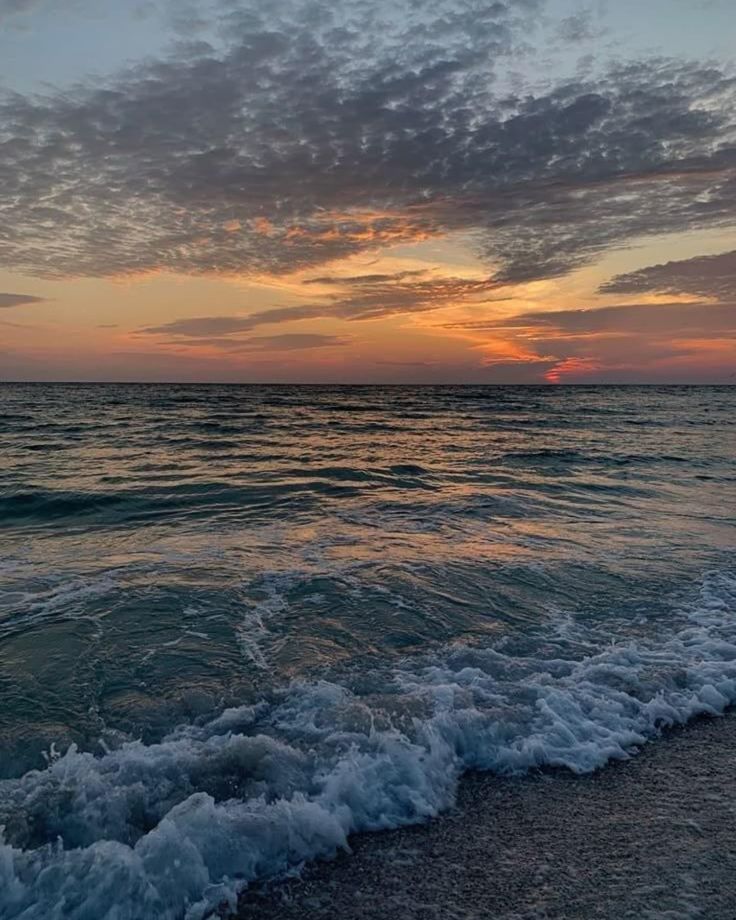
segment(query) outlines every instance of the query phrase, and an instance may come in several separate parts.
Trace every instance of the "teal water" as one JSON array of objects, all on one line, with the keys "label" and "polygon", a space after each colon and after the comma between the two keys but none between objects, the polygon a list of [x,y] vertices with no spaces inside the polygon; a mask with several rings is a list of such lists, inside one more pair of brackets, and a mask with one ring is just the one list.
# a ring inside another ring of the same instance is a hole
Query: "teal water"
[{"label": "teal water", "polygon": [[718,712],[736,699],[736,409],[732,387],[306,387],[8,384],[0,386],[0,779],[0,915],[16,918],[200,917],[247,882],[335,849],[350,832],[417,821],[447,807],[460,772],[472,766],[505,772],[552,764],[588,771],[699,711]]}]

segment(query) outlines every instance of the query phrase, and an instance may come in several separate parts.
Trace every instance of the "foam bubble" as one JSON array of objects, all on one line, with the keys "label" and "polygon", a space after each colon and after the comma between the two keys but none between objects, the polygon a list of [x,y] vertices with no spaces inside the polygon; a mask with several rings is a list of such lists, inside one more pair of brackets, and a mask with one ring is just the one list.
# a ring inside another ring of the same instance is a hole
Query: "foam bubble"
[{"label": "foam bubble", "polygon": [[440,656],[404,663],[400,669],[362,674],[356,681],[296,683],[254,706],[231,709],[204,726],[181,726],[157,744],[129,742],[98,757],[72,747],[43,770],[0,783],[0,905],[7,920],[139,920],[143,917],[200,919],[223,902],[234,905],[238,890],[250,881],[280,873],[345,846],[349,833],[403,825],[431,817],[452,803],[459,774],[471,767],[511,773],[551,764],[583,773],[625,756],[663,728],[702,713],[718,714],[736,700],[736,577],[717,571],[705,577],[697,605],[656,639],[610,643],[602,629],[568,622],[539,634],[535,648],[523,655],[497,648],[451,650]]}]

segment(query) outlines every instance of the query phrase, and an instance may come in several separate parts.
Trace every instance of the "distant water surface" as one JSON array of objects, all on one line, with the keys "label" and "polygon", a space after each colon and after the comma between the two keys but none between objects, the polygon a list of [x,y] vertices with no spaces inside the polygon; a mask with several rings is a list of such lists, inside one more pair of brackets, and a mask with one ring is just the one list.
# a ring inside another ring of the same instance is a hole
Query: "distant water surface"
[{"label": "distant water surface", "polygon": [[508,772],[549,764],[590,771],[656,734],[659,727],[736,701],[736,389],[728,387],[347,387],[5,384],[0,387],[0,779],[0,916],[84,920],[201,917],[247,882],[333,850],[353,831],[400,825],[433,815],[450,802],[458,775],[469,767]]}]

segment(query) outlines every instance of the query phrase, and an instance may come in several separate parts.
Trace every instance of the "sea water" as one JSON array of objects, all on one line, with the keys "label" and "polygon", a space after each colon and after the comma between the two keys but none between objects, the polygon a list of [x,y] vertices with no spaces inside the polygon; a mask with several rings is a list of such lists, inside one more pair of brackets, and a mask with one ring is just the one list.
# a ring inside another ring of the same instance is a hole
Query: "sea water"
[{"label": "sea water", "polygon": [[7,384],[0,386],[0,914],[1,918],[97,920],[195,919],[234,901],[240,888],[346,846],[348,834],[422,821],[451,804],[459,775],[471,767],[511,774],[552,765],[584,773],[626,756],[668,726],[702,713],[718,714],[736,699],[736,391],[730,387],[351,387]]}]

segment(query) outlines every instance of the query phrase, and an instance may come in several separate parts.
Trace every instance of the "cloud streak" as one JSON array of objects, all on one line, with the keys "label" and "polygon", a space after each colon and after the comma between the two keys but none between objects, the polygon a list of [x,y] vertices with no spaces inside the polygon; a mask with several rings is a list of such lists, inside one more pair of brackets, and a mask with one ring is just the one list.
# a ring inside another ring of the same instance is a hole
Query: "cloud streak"
[{"label": "cloud streak", "polygon": [[213,316],[191,317],[137,330],[137,335],[166,336],[207,340],[211,345],[213,336],[234,336],[251,331],[257,327],[318,318],[329,318],[343,320],[370,320],[399,315],[432,311],[443,307],[472,302],[478,303],[497,287],[493,279],[478,279],[449,276],[439,277],[426,277],[427,271],[405,271],[394,274],[378,274],[342,277],[331,276],[306,279],[305,284],[318,284],[339,290],[327,294],[323,302],[257,311],[247,316]]},{"label": "cloud streak", "polygon": [[601,293],[646,293],[683,294],[701,298],[711,298],[719,300],[736,299],[736,250],[715,255],[697,257],[647,267],[634,272],[618,275],[600,287]]},{"label": "cloud streak", "polygon": [[605,334],[615,335],[657,333],[670,336],[688,334],[700,337],[705,334],[736,334],[736,302],[712,305],[700,303],[643,304],[627,304],[585,309],[522,313],[507,319],[501,319],[488,322],[458,324],[465,328],[502,330],[547,335],[552,331],[558,334],[576,335]]},{"label": "cloud streak", "polygon": [[254,351],[289,351],[344,346],[351,340],[335,335],[312,333],[285,333],[265,336],[252,336],[247,338],[207,337],[203,336],[190,340],[175,339],[162,343],[170,345],[194,344],[198,346],[204,345],[213,347],[232,353]]},{"label": "cloud streak", "polygon": [[29,295],[13,293],[4,293],[0,292],[0,308],[11,308],[17,306],[31,305],[44,302],[45,298]]}]

